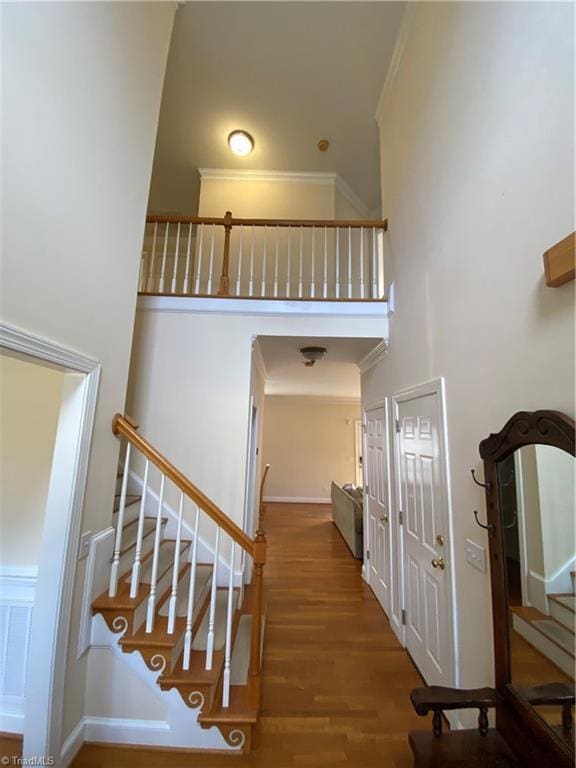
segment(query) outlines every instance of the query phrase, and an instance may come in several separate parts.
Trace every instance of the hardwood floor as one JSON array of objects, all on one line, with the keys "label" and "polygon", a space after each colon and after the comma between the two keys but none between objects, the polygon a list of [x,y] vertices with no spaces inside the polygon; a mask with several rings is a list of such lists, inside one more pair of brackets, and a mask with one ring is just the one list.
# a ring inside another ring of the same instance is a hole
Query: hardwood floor
[{"label": "hardwood floor", "polygon": [[411,661],[398,643],[378,602],[360,577],[360,563],[353,558],[330,518],[329,506],[269,504],[264,522],[269,544],[269,560],[265,569],[267,612],[262,691],[262,711],[257,749],[250,755],[240,756],[191,754],[175,751],[84,745],[72,768],[155,768],[193,766],[197,768],[286,768],[296,766],[328,767],[343,765],[358,768],[411,768],[412,762],[407,739],[409,729],[430,727],[430,723],[414,714],[409,701],[410,689],[423,684]]}]

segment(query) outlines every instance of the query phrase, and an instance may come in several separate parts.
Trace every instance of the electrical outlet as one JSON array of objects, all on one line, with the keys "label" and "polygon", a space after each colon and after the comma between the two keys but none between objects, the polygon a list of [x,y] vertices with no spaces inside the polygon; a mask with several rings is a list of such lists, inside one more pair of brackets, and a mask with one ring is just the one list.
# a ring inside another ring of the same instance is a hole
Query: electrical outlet
[{"label": "electrical outlet", "polygon": [[466,546],[466,561],[478,570],[484,573],[486,572],[486,552],[484,548],[467,538],[465,542]]},{"label": "electrical outlet", "polygon": [[90,530],[81,535],[79,550],[78,559],[81,560],[87,557],[89,553],[92,535]]}]

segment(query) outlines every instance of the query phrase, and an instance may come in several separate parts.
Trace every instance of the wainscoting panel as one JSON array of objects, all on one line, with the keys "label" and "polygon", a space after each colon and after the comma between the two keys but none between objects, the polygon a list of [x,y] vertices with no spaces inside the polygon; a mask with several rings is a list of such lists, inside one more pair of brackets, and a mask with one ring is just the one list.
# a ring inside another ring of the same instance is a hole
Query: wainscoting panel
[{"label": "wainscoting panel", "polygon": [[35,567],[17,567],[5,566],[0,571],[0,731],[12,733],[23,733],[26,675],[30,645],[32,618],[37,572]]}]

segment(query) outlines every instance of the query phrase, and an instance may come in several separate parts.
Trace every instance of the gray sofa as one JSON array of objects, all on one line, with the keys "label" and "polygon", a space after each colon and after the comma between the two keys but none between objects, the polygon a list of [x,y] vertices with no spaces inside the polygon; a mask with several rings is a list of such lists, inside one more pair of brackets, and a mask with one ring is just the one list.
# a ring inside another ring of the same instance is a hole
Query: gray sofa
[{"label": "gray sofa", "polygon": [[362,489],[347,485],[342,488],[332,482],[331,488],[332,514],[333,521],[339,530],[354,556],[359,559],[363,559],[363,508]]}]

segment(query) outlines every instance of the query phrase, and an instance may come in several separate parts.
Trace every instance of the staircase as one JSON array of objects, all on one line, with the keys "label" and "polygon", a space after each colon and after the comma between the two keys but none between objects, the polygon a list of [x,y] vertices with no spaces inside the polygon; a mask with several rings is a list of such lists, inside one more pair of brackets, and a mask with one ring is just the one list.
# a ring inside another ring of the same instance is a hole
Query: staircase
[{"label": "staircase", "polygon": [[520,634],[567,675],[574,679],[576,663],[576,597],[575,586],[576,572],[571,572],[573,592],[568,593],[547,595],[549,616],[532,607],[513,607],[513,625],[516,631]]},{"label": "staircase", "polygon": [[[161,692],[176,691],[189,709],[190,720],[199,724],[202,729],[218,728],[229,748],[246,753],[252,748],[259,711],[261,662],[264,624],[262,590],[262,576],[266,545],[262,530],[252,540],[141,436],[132,420],[118,414],[113,419],[113,432],[127,441],[123,472],[118,476],[113,516],[115,532],[114,554],[110,564],[110,586],[92,604],[93,613],[101,615],[122,652],[128,654],[138,653],[150,671],[157,673],[156,684]],[[169,481],[179,492],[178,513],[171,526],[175,534],[171,539],[166,534],[168,523],[166,496]],[[137,467],[143,466],[142,494],[128,493],[130,470],[135,450]],[[211,553],[198,533],[208,520],[216,525]],[[248,556],[253,560],[253,582],[245,587],[243,576],[238,578],[238,562],[242,575]],[[152,466],[160,471],[159,494],[149,484]],[[193,526],[186,524],[184,512],[190,501],[193,505]]]}]

